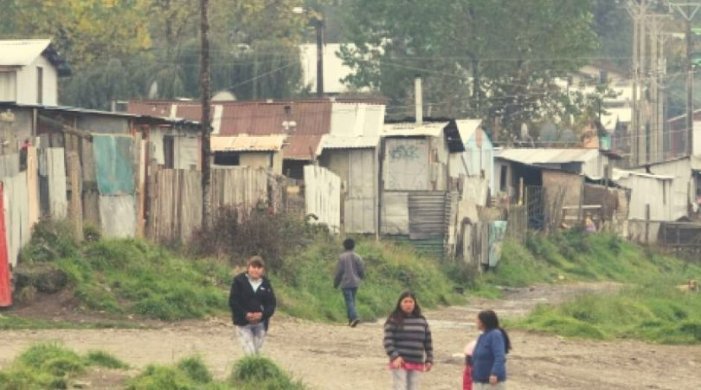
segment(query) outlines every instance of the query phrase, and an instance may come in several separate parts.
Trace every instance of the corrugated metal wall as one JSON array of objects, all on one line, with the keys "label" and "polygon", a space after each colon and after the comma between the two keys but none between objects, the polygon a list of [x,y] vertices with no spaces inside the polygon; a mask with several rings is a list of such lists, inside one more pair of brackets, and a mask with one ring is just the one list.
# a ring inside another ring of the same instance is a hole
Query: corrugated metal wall
[{"label": "corrugated metal wall", "polygon": [[423,239],[441,237],[445,236],[447,223],[446,204],[446,192],[416,192],[414,193],[409,193],[408,201],[409,215],[409,233],[411,239]]}]

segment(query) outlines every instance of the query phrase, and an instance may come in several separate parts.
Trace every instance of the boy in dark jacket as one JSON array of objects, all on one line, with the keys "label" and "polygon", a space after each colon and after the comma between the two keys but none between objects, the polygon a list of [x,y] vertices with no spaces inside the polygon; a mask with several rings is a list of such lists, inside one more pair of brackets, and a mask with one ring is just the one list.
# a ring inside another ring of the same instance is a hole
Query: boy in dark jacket
[{"label": "boy in dark jacket", "polygon": [[238,275],[233,279],[229,297],[229,305],[231,309],[233,323],[242,346],[246,355],[258,354],[262,347],[267,330],[270,317],[274,314],[276,303],[275,295],[269,280],[264,276],[265,270],[263,259],[259,256],[253,256],[248,260],[247,271]]},{"label": "boy in dark jacket", "polygon": [[354,240],[350,239],[346,239],[343,243],[344,251],[340,256],[337,265],[334,280],[334,288],[340,287],[342,290],[347,310],[348,321],[351,327],[355,327],[359,321],[356,309],[355,302],[357,291],[361,281],[365,276],[364,264],[361,257],[354,252],[355,244]]}]

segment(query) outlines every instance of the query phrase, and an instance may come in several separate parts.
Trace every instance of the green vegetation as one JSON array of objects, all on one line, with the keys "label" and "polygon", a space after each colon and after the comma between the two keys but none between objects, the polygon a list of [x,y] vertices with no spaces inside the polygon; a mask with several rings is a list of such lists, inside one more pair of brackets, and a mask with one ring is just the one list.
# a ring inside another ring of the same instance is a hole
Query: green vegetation
[{"label": "green vegetation", "polygon": [[246,357],[237,362],[230,378],[229,383],[233,388],[244,390],[259,390],[257,389],[272,390],[282,389],[289,390],[303,390],[306,388],[301,382],[293,380],[288,374],[283,371],[267,358],[259,357]]},{"label": "green vegetation", "polygon": [[173,366],[150,365],[139,375],[128,383],[127,389],[132,390],[188,389],[220,390],[228,389],[249,390],[257,389],[266,390],[304,390],[305,386],[301,382],[295,381],[286,373],[268,359],[260,357],[247,357],[237,362],[228,380],[224,382],[214,380],[207,367],[199,357],[190,357],[182,360]]},{"label": "green vegetation", "polygon": [[[190,248],[202,259],[192,259],[140,240],[117,240],[99,239],[78,244],[71,238],[70,231],[64,224],[45,221],[39,224],[31,241],[22,254],[22,288],[48,293],[56,290],[36,287],[47,285],[56,286],[56,282],[46,282],[50,278],[63,280],[83,307],[90,311],[99,311],[118,316],[135,315],[169,321],[223,314],[227,311],[226,301],[231,275],[230,263],[242,270],[247,256],[260,253],[266,260],[271,278],[278,297],[280,310],[297,317],[316,320],[345,321],[345,308],[341,293],[333,288],[333,276],[341,245],[339,238],[329,235],[324,229],[287,216],[273,216],[262,214],[242,221],[216,226],[219,233],[210,235],[199,233],[198,245]],[[358,296],[358,309],[362,318],[370,320],[386,316],[393,307],[402,289],[412,289],[417,293],[421,304],[428,307],[455,302],[454,285],[439,262],[416,254],[410,246],[359,239],[357,250],[364,258],[367,265],[367,277]],[[78,327],[70,324],[0,317],[0,328]],[[236,214],[221,213],[224,219],[236,221]],[[36,267],[43,272],[33,272]]]},{"label": "green vegetation", "polygon": [[480,281],[484,284],[518,287],[522,287],[537,283],[549,283],[561,280],[580,281],[614,281],[624,283],[640,284],[656,280],[663,275],[672,279],[676,278],[680,283],[686,279],[701,275],[701,267],[678,259],[648,251],[641,247],[623,240],[614,235],[606,234],[586,235],[575,230],[547,237],[540,235],[529,236],[524,246],[508,242],[504,245],[501,262],[495,273],[487,273]]},{"label": "green vegetation", "polygon": [[542,282],[547,283],[559,281],[614,281],[629,286],[616,294],[587,294],[557,306],[549,305],[540,306],[525,318],[513,321],[509,325],[530,330],[548,332],[570,337],[580,337],[597,339],[630,338],[663,343],[701,343],[701,294],[682,294],[674,286],[701,275],[701,266],[652,252],[608,234],[589,235],[573,231],[548,237],[540,236],[529,236],[525,246],[509,243],[504,246],[502,262],[494,273],[487,273],[478,283],[478,291],[484,295],[495,294],[495,285],[521,287]]},{"label": "green vegetation", "polygon": [[566,336],[600,339],[621,338],[630,338],[669,344],[701,344],[701,295],[695,294],[683,293],[668,285],[659,283],[650,285],[628,288],[613,296],[600,294],[587,294],[558,306],[540,306],[526,318],[515,322],[513,325],[531,330],[551,332]]},{"label": "green vegetation", "polygon": [[[69,286],[84,307],[91,310],[121,315],[134,314],[165,320],[177,320],[189,318],[199,318],[226,310],[225,289],[229,281],[229,267],[213,261],[203,260],[194,261],[179,257],[163,248],[138,240],[100,240],[79,245],[72,240],[70,233],[63,224],[44,221],[36,228],[30,244],[24,249],[21,260],[24,268],[41,267],[47,262],[51,262],[67,276]],[[25,281],[28,288],[42,285],[42,279]]]},{"label": "green vegetation", "polygon": [[182,360],[174,366],[149,365],[141,374],[129,382],[127,389],[132,390],[186,389],[227,389],[222,383],[215,382],[209,370],[204,363],[199,357],[190,357]]},{"label": "green vegetation", "polygon": [[51,320],[47,320],[19,317],[11,315],[0,315],[0,330],[35,329],[111,329],[115,328],[124,329],[136,329],[145,328],[146,326],[135,322],[122,320],[118,321],[75,322],[71,321]]},{"label": "green vegetation", "polygon": [[[394,306],[401,291],[408,289],[415,291],[422,306],[433,307],[439,304],[448,304],[458,299],[453,290],[453,285],[437,261],[418,256],[409,246],[400,246],[385,242],[377,242],[369,240],[359,240],[356,250],[364,259],[366,266],[366,278],[358,293],[358,310],[361,318],[372,319],[387,316]],[[339,241],[330,238],[317,240],[294,257],[294,261],[288,261],[273,276],[274,285],[277,289],[281,308],[291,315],[308,319],[342,321],[346,319],[345,308],[341,293],[333,288],[333,276],[341,245]]]},{"label": "green vegetation", "polygon": [[[268,390],[302,390],[306,388],[301,382],[297,381],[268,359],[260,357],[247,357],[237,362],[230,375],[225,381],[217,381],[199,356],[184,358],[173,366],[150,365],[139,374],[125,384],[127,389],[134,390],[190,389],[195,390],[257,389]],[[15,360],[6,370],[0,371],[0,390],[33,389],[65,389],[94,367],[123,370],[130,368],[127,364],[102,351],[92,351],[82,356],[58,344],[48,343],[33,345],[19,356]]]},{"label": "green vegetation", "polygon": [[0,390],[44,388],[51,389],[60,389],[67,388],[70,381],[87,371],[89,367],[100,367],[116,369],[123,369],[129,367],[124,363],[103,352],[94,351],[83,357],[57,344],[39,344],[31,347],[17,358],[8,369],[0,371]]}]

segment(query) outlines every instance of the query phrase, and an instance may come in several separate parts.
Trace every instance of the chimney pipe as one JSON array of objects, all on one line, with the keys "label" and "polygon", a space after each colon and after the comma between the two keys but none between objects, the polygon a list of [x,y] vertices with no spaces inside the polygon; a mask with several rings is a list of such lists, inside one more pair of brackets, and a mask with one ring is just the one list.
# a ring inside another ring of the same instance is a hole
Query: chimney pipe
[{"label": "chimney pipe", "polygon": [[422,85],[422,79],[419,77],[415,77],[415,116],[417,125],[423,125],[423,108]]}]

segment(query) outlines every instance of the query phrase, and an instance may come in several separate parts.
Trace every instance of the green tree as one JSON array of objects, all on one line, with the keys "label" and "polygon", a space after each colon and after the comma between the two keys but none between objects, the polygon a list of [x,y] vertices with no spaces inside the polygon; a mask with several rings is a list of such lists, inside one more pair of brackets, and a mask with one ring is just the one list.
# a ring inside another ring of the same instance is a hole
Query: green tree
[{"label": "green tree", "polygon": [[490,119],[489,123],[499,123],[512,134],[518,134],[522,123],[540,120],[544,115],[565,117],[563,100],[569,97],[553,83],[557,77],[563,77],[588,62],[597,45],[597,38],[593,28],[592,1],[570,0],[431,0],[398,2],[390,0],[351,0],[346,3],[346,35],[355,46],[347,46],[342,53],[345,62],[354,67],[356,73],[347,79],[352,85],[379,88],[396,105],[410,105],[412,79],[418,74],[425,79],[425,100],[435,106],[434,114],[451,116],[476,115]]}]

